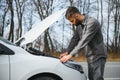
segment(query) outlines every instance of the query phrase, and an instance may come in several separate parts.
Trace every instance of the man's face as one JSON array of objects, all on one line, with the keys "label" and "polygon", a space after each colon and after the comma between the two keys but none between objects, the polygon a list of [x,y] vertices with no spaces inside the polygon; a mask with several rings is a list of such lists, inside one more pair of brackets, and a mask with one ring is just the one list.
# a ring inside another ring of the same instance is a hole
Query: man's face
[{"label": "man's face", "polygon": [[77,19],[74,17],[72,17],[68,19],[71,23],[72,26],[77,26],[81,24],[81,22]]}]

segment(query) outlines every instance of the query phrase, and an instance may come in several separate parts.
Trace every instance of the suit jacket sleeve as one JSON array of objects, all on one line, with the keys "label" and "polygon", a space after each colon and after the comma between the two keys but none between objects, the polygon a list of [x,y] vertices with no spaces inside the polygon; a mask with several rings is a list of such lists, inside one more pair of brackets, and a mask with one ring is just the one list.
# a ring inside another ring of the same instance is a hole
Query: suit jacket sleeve
[{"label": "suit jacket sleeve", "polygon": [[84,27],[86,29],[83,30],[82,39],[80,40],[79,41],[76,47],[72,50],[70,54],[73,55],[77,54],[80,50],[86,46],[92,39],[96,33],[99,29],[99,27],[97,25],[98,23],[99,22],[94,19],[91,20],[90,19]]}]

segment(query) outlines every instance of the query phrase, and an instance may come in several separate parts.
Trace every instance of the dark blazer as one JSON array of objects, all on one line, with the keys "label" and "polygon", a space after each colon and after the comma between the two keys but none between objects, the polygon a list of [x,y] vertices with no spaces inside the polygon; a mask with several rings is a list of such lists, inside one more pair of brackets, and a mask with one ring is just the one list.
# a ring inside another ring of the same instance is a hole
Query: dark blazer
[{"label": "dark blazer", "polygon": [[90,17],[87,15],[85,15],[85,19],[83,23],[82,22],[83,28],[81,26],[77,26],[76,29],[76,30],[67,49],[67,52],[72,55],[73,55],[77,54],[80,50],[84,48],[85,50],[85,54],[89,62],[90,61],[94,61],[102,57],[107,58],[107,51],[105,46],[104,45],[103,40],[103,36],[101,30],[101,26],[98,21],[99,20],[94,19],[96,18]]}]

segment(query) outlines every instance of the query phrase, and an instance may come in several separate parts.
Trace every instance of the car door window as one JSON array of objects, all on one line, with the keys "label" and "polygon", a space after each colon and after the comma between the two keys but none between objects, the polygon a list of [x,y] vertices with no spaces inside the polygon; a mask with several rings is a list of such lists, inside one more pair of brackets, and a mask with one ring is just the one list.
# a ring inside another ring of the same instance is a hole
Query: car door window
[{"label": "car door window", "polygon": [[4,45],[0,43],[0,55],[3,55],[1,54],[6,55],[13,55],[14,53],[14,51],[13,51]]}]

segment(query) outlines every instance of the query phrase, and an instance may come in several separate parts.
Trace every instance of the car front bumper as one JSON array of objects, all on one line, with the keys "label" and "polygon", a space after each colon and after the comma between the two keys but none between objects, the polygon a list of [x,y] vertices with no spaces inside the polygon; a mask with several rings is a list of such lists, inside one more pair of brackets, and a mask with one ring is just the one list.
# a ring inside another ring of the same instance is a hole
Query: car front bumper
[{"label": "car front bumper", "polygon": [[70,67],[69,65],[73,64],[71,65],[76,64],[78,63],[73,62],[69,61],[71,62],[68,62],[64,64],[60,63],[62,64],[58,64],[57,68],[56,66],[57,70],[56,68],[57,71],[55,72],[59,72],[57,74],[64,80],[87,80],[87,78],[83,70],[83,72],[80,72],[80,70],[76,70],[76,69]]}]

